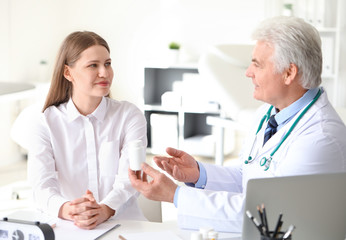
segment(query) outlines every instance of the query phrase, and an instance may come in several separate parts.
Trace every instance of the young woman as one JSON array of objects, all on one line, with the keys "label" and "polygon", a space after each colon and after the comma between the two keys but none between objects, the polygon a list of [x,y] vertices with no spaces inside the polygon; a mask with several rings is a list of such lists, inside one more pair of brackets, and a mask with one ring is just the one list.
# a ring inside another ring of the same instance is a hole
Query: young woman
[{"label": "young woman", "polygon": [[129,166],[127,148],[130,141],[140,139],[146,145],[146,121],[140,110],[129,102],[112,100],[109,96],[113,77],[109,47],[106,41],[98,35],[92,32],[74,32],[65,39],[60,49],[54,71],[50,89],[43,110],[42,118],[35,128],[29,152],[28,175],[33,187],[35,202],[42,210],[63,219],[72,220],[76,226],[86,229],[91,229],[113,216],[113,217],[141,220],[145,219],[136,202],[137,192],[132,187],[129,181],[127,171]]}]

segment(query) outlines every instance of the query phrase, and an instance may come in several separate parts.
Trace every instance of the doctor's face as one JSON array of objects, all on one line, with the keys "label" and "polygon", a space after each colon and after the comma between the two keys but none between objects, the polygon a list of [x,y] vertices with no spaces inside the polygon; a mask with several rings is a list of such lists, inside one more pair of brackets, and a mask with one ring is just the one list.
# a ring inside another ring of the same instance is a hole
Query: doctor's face
[{"label": "doctor's face", "polygon": [[113,75],[113,70],[111,66],[111,62],[110,55],[108,51],[104,46],[99,45],[95,45],[88,48],[82,52],[80,58],[71,66],[66,66],[67,70],[65,68],[65,76],[68,80],[72,82],[73,90],[72,97],[81,99],[92,98],[100,98],[109,94],[110,88],[112,83]]},{"label": "doctor's face", "polygon": [[261,41],[258,41],[253,51],[252,62],[248,68],[246,72],[246,76],[252,79],[255,88],[253,94],[254,98],[258,100],[263,101],[272,105],[276,106],[280,105],[280,100],[284,95],[285,87],[284,89],[283,73],[276,73],[274,64],[272,60],[274,52],[274,48],[270,46],[265,42]]}]

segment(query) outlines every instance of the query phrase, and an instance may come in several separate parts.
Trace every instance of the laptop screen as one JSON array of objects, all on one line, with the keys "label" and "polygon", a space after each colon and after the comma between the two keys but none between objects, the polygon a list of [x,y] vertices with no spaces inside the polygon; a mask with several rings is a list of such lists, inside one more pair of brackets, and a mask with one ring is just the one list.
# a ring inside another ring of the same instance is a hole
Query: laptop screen
[{"label": "laptop screen", "polygon": [[[316,240],[337,239],[344,240],[346,236],[346,173],[336,173],[334,174],[325,174],[283,177],[249,180],[246,193],[245,212],[248,210],[259,222],[260,219],[257,207],[263,205],[265,206],[269,230],[273,231],[278,221],[279,214],[282,213],[282,219],[283,223],[281,231],[286,231],[292,223],[296,227],[292,235],[292,239],[297,240],[303,240],[312,239]],[[248,216],[244,212],[244,218],[242,238],[247,240],[256,239],[260,239],[260,233]]]}]

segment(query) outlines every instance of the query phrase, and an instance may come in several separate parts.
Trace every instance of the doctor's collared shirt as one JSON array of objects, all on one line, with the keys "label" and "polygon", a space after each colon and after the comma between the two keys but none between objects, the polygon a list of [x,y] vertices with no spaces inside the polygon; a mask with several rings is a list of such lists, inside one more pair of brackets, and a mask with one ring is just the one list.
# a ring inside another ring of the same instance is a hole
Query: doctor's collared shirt
[{"label": "doctor's collared shirt", "polygon": [[132,187],[128,178],[128,160],[127,145],[130,141],[140,139],[146,145],[146,121],[141,111],[131,103],[117,101],[104,96],[98,107],[92,114],[84,116],[79,113],[71,99],[66,103],[61,104],[57,107],[52,106],[45,110],[40,121],[33,130],[33,135],[29,150],[28,175],[33,187],[35,203],[43,210],[57,216],[60,208],[65,202],[81,197],[88,189],[92,191],[97,202],[105,204],[116,211],[116,216],[123,212],[128,218],[141,219],[141,214],[136,201],[136,191]]},{"label": "doctor's collared shirt", "polygon": [[313,88],[315,89],[310,89],[299,99],[275,115],[275,119],[278,124],[278,126],[277,130],[279,130],[286,124],[302,109],[306,106],[315,98],[319,91],[324,92],[323,88]]}]

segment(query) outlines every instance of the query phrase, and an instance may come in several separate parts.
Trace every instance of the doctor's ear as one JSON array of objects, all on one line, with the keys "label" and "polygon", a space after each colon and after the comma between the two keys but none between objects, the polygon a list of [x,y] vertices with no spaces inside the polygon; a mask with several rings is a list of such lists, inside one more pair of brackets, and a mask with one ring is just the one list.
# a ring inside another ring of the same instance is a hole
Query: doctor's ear
[{"label": "doctor's ear", "polygon": [[71,74],[70,69],[68,65],[64,65],[64,72],[63,74],[66,79],[71,82],[72,82],[73,78]]},{"label": "doctor's ear", "polygon": [[289,68],[287,68],[284,72],[284,81],[286,85],[290,85],[296,78],[297,80],[298,72],[298,68],[296,64],[292,63],[290,63]]}]

